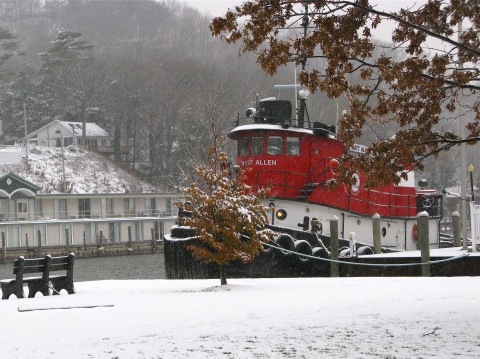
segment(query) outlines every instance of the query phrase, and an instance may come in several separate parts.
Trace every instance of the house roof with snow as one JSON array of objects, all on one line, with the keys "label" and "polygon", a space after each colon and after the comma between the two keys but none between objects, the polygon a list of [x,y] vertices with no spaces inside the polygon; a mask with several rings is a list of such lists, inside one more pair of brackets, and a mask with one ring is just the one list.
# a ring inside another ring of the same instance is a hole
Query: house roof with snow
[{"label": "house roof with snow", "polygon": [[[62,134],[65,138],[67,136],[78,137],[82,136],[82,132],[83,126],[82,122],[75,122],[55,120],[37,130],[30,133],[27,137],[28,139],[34,138],[48,130],[49,128],[56,129],[60,130]],[[86,136],[91,138],[94,137],[111,137],[108,132],[96,124],[94,123],[86,123]],[[52,137],[56,134],[54,133],[50,133],[49,136]]]}]

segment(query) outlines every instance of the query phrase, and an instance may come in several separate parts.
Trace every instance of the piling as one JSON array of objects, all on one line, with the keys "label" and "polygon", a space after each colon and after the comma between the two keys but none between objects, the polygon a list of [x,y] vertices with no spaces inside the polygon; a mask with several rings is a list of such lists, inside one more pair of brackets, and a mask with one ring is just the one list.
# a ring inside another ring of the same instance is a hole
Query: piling
[{"label": "piling", "polygon": [[381,254],[381,230],[380,215],[376,212],[372,217],[373,235],[374,253],[377,254]]},{"label": "piling", "polygon": [[127,254],[131,254],[132,250],[133,252],[132,243],[132,235],[131,226],[127,226],[128,236],[127,250]]},{"label": "piling", "polygon": [[[337,261],[338,261],[339,257],[339,249],[338,226],[338,217],[334,216],[330,221],[330,231],[331,259]],[[331,262],[330,269],[331,273],[331,277],[339,277],[339,266],[338,262]]]},{"label": "piling", "polygon": [[429,241],[429,217],[428,212],[424,211],[417,214],[418,236],[418,241],[421,252],[421,264],[422,262],[421,268],[422,276],[430,277],[430,267],[429,260],[430,262]]},{"label": "piling", "polygon": [[67,227],[65,230],[65,245],[67,256],[70,252],[70,247],[69,230]]},{"label": "piling", "polygon": [[42,240],[41,234],[41,230],[37,230],[37,241],[38,239],[37,248],[37,256],[41,257],[41,238]]},{"label": "piling", "polygon": [[2,250],[3,262],[6,262],[6,247],[5,232],[3,232],[1,233],[2,243]]},{"label": "piling", "polygon": [[151,239],[152,253],[156,253],[156,242],[154,234],[154,228],[151,228]]},{"label": "piling", "polygon": [[460,215],[458,211],[454,211],[452,214],[452,222],[454,241],[454,246],[459,248],[462,244],[461,243],[461,230]]}]

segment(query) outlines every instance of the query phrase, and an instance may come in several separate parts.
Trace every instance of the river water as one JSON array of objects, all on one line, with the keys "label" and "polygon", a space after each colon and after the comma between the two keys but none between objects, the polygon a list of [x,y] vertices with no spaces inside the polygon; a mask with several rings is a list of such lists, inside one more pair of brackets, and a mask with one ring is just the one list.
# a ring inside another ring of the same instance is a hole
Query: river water
[{"label": "river water", "polygon": [[[119,280],[132,279],[165,279],[165,272],[164,257],[163,253],[151,254],[110,257],[82,258],[75,258],[74,273],[74,282],[115,279]],[[0,279],[9,279],[14,278],[13,271],[13,263],[0,263]]]}]

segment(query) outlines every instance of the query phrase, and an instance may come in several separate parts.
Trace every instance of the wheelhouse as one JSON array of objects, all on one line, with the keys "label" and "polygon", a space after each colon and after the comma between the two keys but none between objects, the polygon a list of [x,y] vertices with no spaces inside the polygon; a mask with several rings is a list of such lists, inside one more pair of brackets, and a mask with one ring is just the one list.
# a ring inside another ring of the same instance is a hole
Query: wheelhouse
[{"label": "wheelhouse", "polygon": [[[247,184],[254,190],[261,188],[269,188],[267,196],[271,199],[286,199],[318,204],[360,215],[370,216],[377,213],[383,217],[396,217],[409,218],[417,216],[417,204],[418,200],[412,173],[411,179],[402,182],[398,185],[388,185],[373,189],[365,189],[361,186],[366,180],[364,173],[358,172],[353,176],[358,180],[351,186],[340,185],[336,190],[329,190],[327,183],[336,177],[336,172],[339,165],[338,158],[347,151],[341,142],[335,139],[335,126],[316,122],[312,124],[290,119],[291,107],[287,106],[288,101],[279,101],[268,99],[260,102],[256,109],[247,109],[247,119],[251,123],[241,125],[238,119],[236,126],[227,136],[237,141],[237,163],[245,172]],[[352,151],[358,151],[357,145]]]}]

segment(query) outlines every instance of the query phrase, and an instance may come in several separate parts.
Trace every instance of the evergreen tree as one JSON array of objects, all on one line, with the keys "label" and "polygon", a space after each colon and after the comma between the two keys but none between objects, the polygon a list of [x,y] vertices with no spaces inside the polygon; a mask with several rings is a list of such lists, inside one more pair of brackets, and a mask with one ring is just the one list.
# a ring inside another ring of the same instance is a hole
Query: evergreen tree
[{"label": "evergreen tree", "polygon": [[94,107],[100,96],[106,80],[106,72],[98,67],[90,51],[94,46],[83,40],[80,41],[81,33],[67,30],[59,32],[56,38],[47,50],[39,55],[43,63],[40,69],[41,73],[45,75],[43,83],[46,89],[50,92],[51,96],[57,100],[59,109],[77,115],[82,125],[82,143],[85,144],[86,134],[86,121],[90,108]]},{"label": "evergreen tree", "polygon": [[[28,132],[38,129],[53,120],[54,114],[50,112],[51,104],[51,100],[42,90],[41,86],[38,81],[37,72],[28,63],[23,63],[22,67],[14,74],[10,81],[5,86],[6,91],[0,96],[0,105],[7,115],[5,120],[4,127],[5,133],[14,138],[20,138],[25,136],[25,118]],[[24,110],[26,113],[24,117]]]}]

